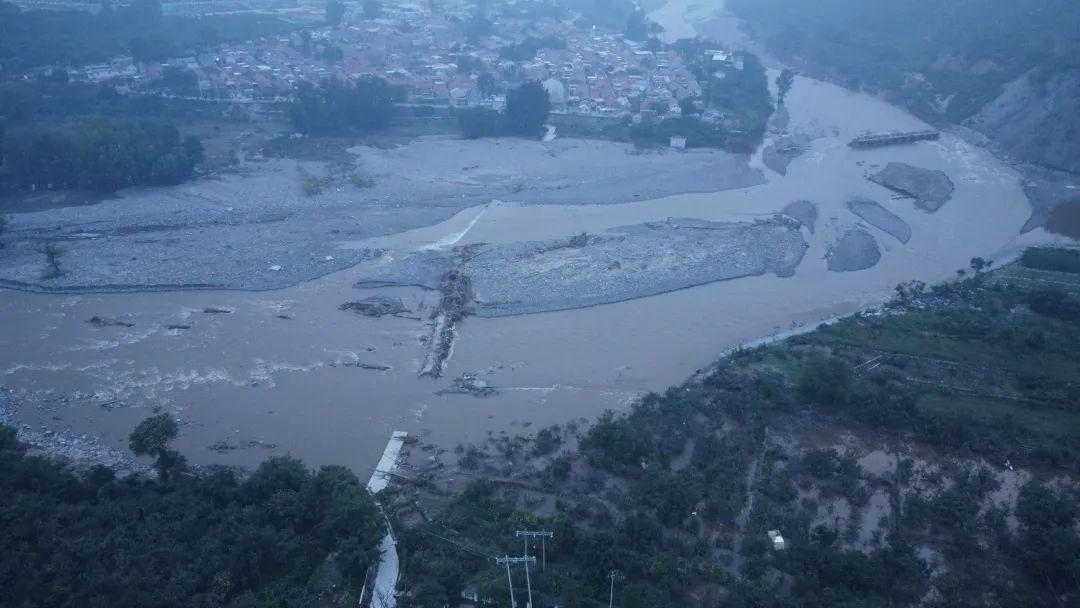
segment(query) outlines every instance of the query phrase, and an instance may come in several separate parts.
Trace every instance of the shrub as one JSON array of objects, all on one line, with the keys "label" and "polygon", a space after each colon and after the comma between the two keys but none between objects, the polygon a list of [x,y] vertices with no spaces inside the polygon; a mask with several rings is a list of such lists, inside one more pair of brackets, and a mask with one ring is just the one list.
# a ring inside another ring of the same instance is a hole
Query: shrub
[{"label": "shrub", "polygon": [[844,362],[834,357],[820,357],[811,360],[805,365],[800,375],[798,386],[800,395],[805,399],[821,405],[843,405],[848,403],[851,397],[852,373]]}]

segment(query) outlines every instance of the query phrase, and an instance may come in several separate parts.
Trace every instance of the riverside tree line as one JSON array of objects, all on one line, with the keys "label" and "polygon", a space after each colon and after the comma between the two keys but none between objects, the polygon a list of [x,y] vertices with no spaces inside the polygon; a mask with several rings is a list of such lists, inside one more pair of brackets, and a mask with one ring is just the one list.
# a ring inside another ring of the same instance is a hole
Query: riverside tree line
[{"label": "riverside tree line", "polygon": [[164,414],[145,420],[130,435],[132,451],[154,457],[157,480],[135,475],[120,478],[112,470],[98,465],[79,475],[27,451],[11,427],[0,425],[0,565],[0,606],[32,608],[135,606],[146,607],[243,607],[268,606],[308,607],[355,604],[370,566],[378,560],[377,544],[384,530],[375,502],[355,475],[344,467],[327,466],[313,472],[297,459],[286,457],[269,459],[245,479],[228,467],[189,468],[181,455],[168,446],[178,429],[175,420]]}]

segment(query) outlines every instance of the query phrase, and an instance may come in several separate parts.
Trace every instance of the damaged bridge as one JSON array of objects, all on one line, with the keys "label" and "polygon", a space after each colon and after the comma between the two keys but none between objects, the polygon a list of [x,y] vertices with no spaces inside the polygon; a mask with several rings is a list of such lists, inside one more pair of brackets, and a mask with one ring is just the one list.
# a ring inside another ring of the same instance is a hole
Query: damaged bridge
[{"label": "damaged bridge", "polygon": [[912,143],[919,141],[925,141],[936,140],[940,138],[940,132],[933,130],[925,130],[921,131],[899,132],[876,134],[869,134],[860,136],[853,139],[849,144],[852,148],[870,148]]}]

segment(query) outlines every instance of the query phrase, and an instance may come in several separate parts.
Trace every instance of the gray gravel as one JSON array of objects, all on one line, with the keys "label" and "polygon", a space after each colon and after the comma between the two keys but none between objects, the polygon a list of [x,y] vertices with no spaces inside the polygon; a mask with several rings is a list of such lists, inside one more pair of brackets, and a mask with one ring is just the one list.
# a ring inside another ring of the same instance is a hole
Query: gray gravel
[{"label": "gray gravel", "polygon": [[827,255],[827,270],[837,272],[865,270],[877,264],[881,256],[880,250],[876,241],[871,234],[861,228],[852,228],[846,232],[830,250]]},{"label": "gray gravel", "polygon": [[883,170],[871,176],[870,180],[907,197],[914,198],[916,206],[928,212],[934,212],[950,200],[955,187],[950,178],[943,171],[918,168],[902,163],[890,162]]},{"label": "gray gravel", "polygon": [[[250,173],[228,175],[172,188],[138,189],[96,204],[9,215],[10,226],[5,248],[0,251],[0,285],[39,291],[90,291],[221,288],[274,289],[321,276],[375,257],[378,251],[339,248],[338,242],[403,231],[445,220],[458,211],[458,207],[409,206],[404,208],[349,185],[327,188],[322,195],[308,197],[299,190],[299,170],[318,171],[322,166],[285,161],[258,162]],[[60,273],[48,273],[47,247],[55,251]]]},{"label": "gray gravel", "polygon": [[[674,219],[617,228],[598,234],[546,241],[474,247],[458,268],[471,278],[474,300],[471,313],[481,316],[496,317],[580,308],[659,294],[706,283],[771,272],[781,276],[791,276],[808,248],[796,222],[780,218],[752,223],[719,223],[700,220]],[[457,253],[443,253],[444,262],[434,263],[433,252],[422,252],[374,271],[357,286],[390,285],[433,285],[434,268],[448,268]]]},{"label": "gray gravel", "polygon": [[[238,172],[168,188],[131,189],[101,203],[39,210],[43,206],[28,200],[24,211],[8,207],[9,224],[0,253],[0,286],[39,291],[100,291],[202,289],[277,289],[322,276],[379,256],[381,252],[340,245],[372,237],[389,235],[445,221],[464,208],[497,199],[541,203],[594,204],[650,199],[685,192],[709,192],[763,183],[762,172],[748,168],[746,156],[713,151],[637,154],[632,146],[610,142],[563,140],[547,143],[515,139],[472,141],[444,138],[424,138],[393,148],[356,147],[356,168],[340,169],[332,176],[326,164],[283,159],[249,162]],[[301,187],[305,177],[320,178],[322,193],[308,197]],[[354,172],[374,183],[372,187],[356,187],[350,178]]]},{"label": "gray gravel", "polygon": [[102,445],[93,437],[63,429],[54,429],[43,427],[35,428],[28,424],[18,424],[15,419],[15,413],[19,405],[14,395],[4,387],[0,387],[0,423],[6,424],[15,428],[20,441],[30,446],[30,454],[46,454],[51,459],[79,471],[97,465],[103,465],[112,469],[120,476],[136,473],[148,473],[150,468],[136,459],[131,453]]},{"label": "gray gravel", "polygon": [[893,236],[903,243],[907,243],[910,239],[912,232],[910,226],[901,218],[897,216],[877,202],[869,199],[858,198],[848,201],[847,205],[850,210],[858,216],[877,228]]},{"label": "gray gravel", "polygon": [[400,298],[378,295],[355,301],[346,302],[339,306],[339,309],[345,311],[351,311],[364,316],[373,317],[377,317],[401,314],[409,311]]},{"label": "gray gravel", "polygon": [[816,204],[808,200],[795,200],[783,208],[782,213],[794,219],[807,228],[813,234],[816,222],[818,218],[818,212]]}]

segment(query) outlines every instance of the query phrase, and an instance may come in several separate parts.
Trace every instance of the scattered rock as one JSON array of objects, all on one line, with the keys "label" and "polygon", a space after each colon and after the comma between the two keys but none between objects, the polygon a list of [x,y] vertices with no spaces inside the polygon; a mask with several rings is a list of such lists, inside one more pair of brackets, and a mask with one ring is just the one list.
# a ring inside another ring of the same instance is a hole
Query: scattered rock
[{"label": "scattered rock", "polygon": [[903,219],[897,216],[877,202],[869,199],[858,198],[848,201],[847,206],[852,212],[872,225],[896,238],[903,243],[907,243],[911,236],[911,228]]},{"label": "scattered rock", "polygon": [[347,302],[339,306],[339,310],[346,311],[352,311],[370,317],[379,317],[387,315],[395,315],[407,312],[409,311],[400,298],[394,298],[386,296],[376,295],[357,301]]},{"label": "scattered rock", "polygon": [[205,307],[202,311],[206,314],[230,314],[234,312],[232,309],[221,308],[217,307]]},{"label": "scattered rock", "polygon": [[391,367],[386,365],[360,362],[343,363],[342,365],[346,367],[355,367],[359,369],[378,371],[387,371],[391,369]]},{"label": "scattered rock", "polygon": [[468,394],[477,397],[489,397],[497,394],[497,390],[490,384],[486,381],[473,374],[466,373],[454,379],[450,387],[439,392],[439,394]]},{"label": "scattered rock", "polygon": [[901,194],[915,199],[917,207],[929,212],[934,212],[950,200],[955,187],[950,178],[942,171],[919,168],[902,163],[890,162],[884,169],[868,178],[872,181]]},{"label": "scattered rock", "polygon": [[134,326],[134,324],[129,322],[113,319],[105,318],[97,316],[94,316],[85,321],[95,327],[103,328],[106,327],[124,327],[129,328]]},{"label": "scattered rock", "polygon": [[456,269],[445,274],[440,282],[441,297],[439,305],[432,313],[432,328],[429,346],[420,375],[438,378],[441,377],[444,363],[449,356],[456,336],[456,325],[470,313],[470,305],[474,297],[471,277],[460,270]]},{"label": "scattered rock", "polygon": [[277,447],[275,443],[264,442],[260,440],[243,440],[236,443],[231,443],[227,440],[221,440],[210,445],[207,449],[215,452],[222,453],[241,449],[254,448],[273,449]]},{"label": "scattered rock", "polygon": [[170,324],[165,327],[169,330],[186,330],[191,328],[191,325],[187,324]]},{"label": "scattered rock", "polygon": [[816,204],[808,200],[797,200],[788,204],[782,211],[782,213],[794,219],[807,228],[812,234],[814,231],[818,213]]},{"label": "scattered rock", "polygon": [[848,230],[830,250],[827,254],[827,267],[829,271],[839,272],[864,270],[872,267],[877,264],[881,256],[880,250],[876,241],[871,234],[860,228],[853,228]]}]

